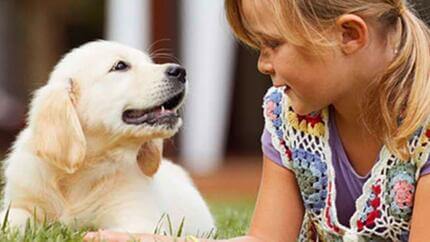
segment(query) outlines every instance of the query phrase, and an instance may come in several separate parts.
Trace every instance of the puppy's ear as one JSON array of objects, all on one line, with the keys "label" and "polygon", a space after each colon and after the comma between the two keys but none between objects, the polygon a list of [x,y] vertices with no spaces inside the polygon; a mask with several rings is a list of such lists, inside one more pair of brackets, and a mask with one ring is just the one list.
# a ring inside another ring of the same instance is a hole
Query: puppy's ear
[{"label": "puppy's ear", "polygon": [[162,139],[156,139],[147,142],[142,145],[139,150],[137,156],[137,162],[139,167],[144,174],[144,175],[152,177],[158,170],[162,159],[163,141]]},{"label": "puppy's ear", "polygon": [[51,83],[40,89],[36,93],[31,106],[29,125],[33,134],[33,145],[36,153],[40,158],[49,162],[56,167],[70,174],[75,172],[80,166],[84,159],[86,151],[86,140],[78,117],[74,105],[77,97],[75,95],[75,88],[73,80],[63,82]]}]

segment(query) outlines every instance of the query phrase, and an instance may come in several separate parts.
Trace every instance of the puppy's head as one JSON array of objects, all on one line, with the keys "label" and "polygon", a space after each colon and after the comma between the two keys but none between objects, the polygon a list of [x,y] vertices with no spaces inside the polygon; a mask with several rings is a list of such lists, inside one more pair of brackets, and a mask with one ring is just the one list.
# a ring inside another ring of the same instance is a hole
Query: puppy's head
[{"label": "puppy's head", "polygon": [[[116,43],[105,41],[91,42],[71,51],[60,61],[53,71],[47,84],[37,92],[33,101],[30,116],[30,124],[33,128],[35,134],[45,138],[46,142],[39,142],[38,148],[41,154],[48,154],[56,160],[72,160],[76,166],[83,157],[82,152],[89,142],[87,138],[93,136],[105,137],[107,144],[111,140],[139,140],[146,141],[163,138],[168,138],[176,133],[181,124],[181,119],[177,113],[185,98],[186,89],[185,70],[177,64],[154,64],[148,55],[135,49]],[[77,147],[73,152],[69,147]],[[74,169],[72,164],[69,169]]]},{"label": "puppy's head", "polygon": [[152,62],[148,55],[138,50],[115,43],[103,41],[89,43],[73,51],[64,58],[55,69],[51,77],[52,82],[66,77],[73,80],[77,94],[77,101],[76,108],[83,124],[85,130],[98,130],[103,129],[113,135],[128,135],[136,137],[152,137],[165,138],[174,134],[181,124],[181,120],[177,112],[183,101],[186,92],[185,69],[175,64],[156,65]]}]

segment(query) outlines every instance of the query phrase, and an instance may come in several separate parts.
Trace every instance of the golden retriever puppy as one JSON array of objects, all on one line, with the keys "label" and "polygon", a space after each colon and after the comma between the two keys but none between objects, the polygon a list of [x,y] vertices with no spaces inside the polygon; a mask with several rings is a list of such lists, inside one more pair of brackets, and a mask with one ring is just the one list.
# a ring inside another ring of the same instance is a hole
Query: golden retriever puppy
[{"label": "golden retriever puppy", "polygon": [[170,215],[171,227],[178,229],[183,218],[185,234],[208,232],[214,228],[214,222],[207,206],[185,171],[178,166],[162,158],[162,139],[172,137],[181,125],[181,119],[176,112],[183,102],[186,90],[185,70],[177,64],[154,64],[147,54],[120,44],[106,41],[89,42],[67,54],[54,69],[46,85],[36,91],[32,101],[26,128],[20,133],[4,164],[6,183],[4,193],[3,217],[9,205],[8,223],[13,226],[24,227],[28,219],[59,221],[66,224],[129,232],[153,232],[163,213]]}]

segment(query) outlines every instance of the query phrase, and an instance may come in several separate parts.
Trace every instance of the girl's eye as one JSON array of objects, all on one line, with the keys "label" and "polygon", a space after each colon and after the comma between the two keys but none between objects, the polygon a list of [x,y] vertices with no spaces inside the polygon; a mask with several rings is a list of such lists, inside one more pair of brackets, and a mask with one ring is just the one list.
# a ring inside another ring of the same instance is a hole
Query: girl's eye
[{"label": "girl's eye", "polygon": [[129,69],[129,65],[123,61],[118,61],[111,69],[110,71],[127,71],[125,70]]},{"label": "girl's eye", "polygon": [[280,46],[281,44],[281,42],[277,40],[268,40],[264,42],[265,45],[270,48],[274,49]]},{"label": "girl's eye", "polygon": [[282,45],[282,41],[278,40],[271,39],[269,40],[265,40],[263,41],[263,45],[269,48],[274,49],[275,49],[281,45]]}]

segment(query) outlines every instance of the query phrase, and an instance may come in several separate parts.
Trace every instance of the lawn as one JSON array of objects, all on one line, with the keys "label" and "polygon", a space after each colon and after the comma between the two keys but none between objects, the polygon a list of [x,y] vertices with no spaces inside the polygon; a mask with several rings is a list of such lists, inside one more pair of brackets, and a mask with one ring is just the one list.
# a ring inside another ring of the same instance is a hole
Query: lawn
[{"label": "lawn", "polygon": [[246,200],[241,200],[210,202],[211,211],[215,217],[217,225],[218,230],[217,234],[217,238],[221,239],[233,237],[243,235],[247,232],[254,207],[255,201],[248,199]]},{"label": "lawn", "polygon": [[[209,201],[210,208],[217,222],[218,231],[214,237],[219,239],[228,238],[242,235],[246,233],[252,213],[254,205],[254,201],[247,199],[243,200],[239,200],[222,201]],[[29,221],[25,234],[21,238],[17,232],[11,231],[7,228],[1,228],[0,239],[1,242],[18,241],[30,242],[31,241],[38,242],[81,241],[86,230],[75,230],[66,226],[57,223],[53,224],[37,225]]]}]

